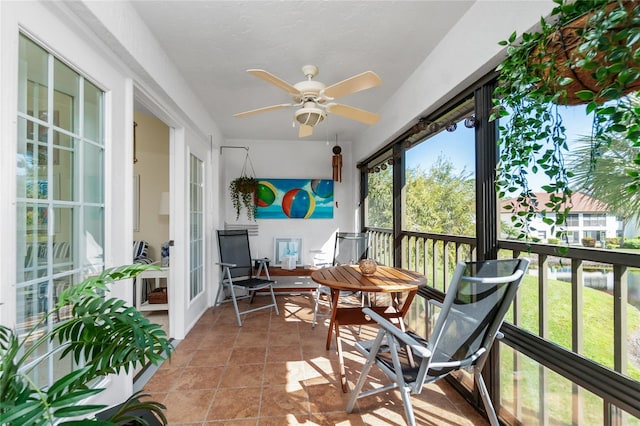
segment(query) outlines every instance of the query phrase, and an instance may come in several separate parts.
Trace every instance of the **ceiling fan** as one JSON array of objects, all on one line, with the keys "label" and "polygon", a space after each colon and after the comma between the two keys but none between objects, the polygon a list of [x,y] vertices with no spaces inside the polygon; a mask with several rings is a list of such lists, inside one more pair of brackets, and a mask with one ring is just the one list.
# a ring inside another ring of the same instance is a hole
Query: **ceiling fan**
[{"label": "ceiling fan", "polygon": [[306,137],[312,135],[314,126],[323,121],[329,113],[368,124],[375,124],[381,117],[377,114],[343,104],[332,102],[335,99],[380,85],[381,81],[380,77],[372,71],[367,71],[326,87],[324,83],[312,80],[318,73],[318,68],[313,65],[304,65],[302,70],[307,79],[293,85],[264,70],[258,69],[249,69],[247,72],[266,81],[287,92],[292,96],[292,103],[281,104],[269,106],[234,114],[234,117],[246,117],[259,113],[291,107],[299,107],[294,114],[294,118],[299,124],[299,137]]}]

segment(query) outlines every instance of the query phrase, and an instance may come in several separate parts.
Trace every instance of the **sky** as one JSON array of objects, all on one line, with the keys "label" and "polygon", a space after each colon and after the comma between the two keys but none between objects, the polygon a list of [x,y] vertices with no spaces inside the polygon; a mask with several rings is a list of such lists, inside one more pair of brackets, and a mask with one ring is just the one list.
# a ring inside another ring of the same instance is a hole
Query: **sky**
[{"label": "sky", "polygon": [[[464,168],[468,171],[475,173],[475,161],[474,130],[466,128],[461,120],[454,132],[443,131],[426,141],[410,149],[407,153],[407,164],[410,169],[418,165],[427,172],[440,155],[452,163],[458,174]],[[583,136],[590,135],[591,131],[591,116],[586,116],[584,105],[570,107],[561,107],[561,112],[567,131],[567,136],[570,148],[573,141]],[[530,173],[529,185],[535,191],[539,191],[543,185],[548,183],[546,176],[540,172],[536,175]]]}]

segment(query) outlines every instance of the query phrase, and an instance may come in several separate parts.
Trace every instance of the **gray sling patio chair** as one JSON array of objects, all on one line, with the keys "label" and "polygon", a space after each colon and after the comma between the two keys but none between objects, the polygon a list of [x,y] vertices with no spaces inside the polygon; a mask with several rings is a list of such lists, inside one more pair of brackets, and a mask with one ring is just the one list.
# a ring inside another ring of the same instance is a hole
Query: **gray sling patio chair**
[{"label": "gray sling patio chair", "polygon": [[[229,294],[229,298],[224,301],[231,301],[234,306],[238,325],[242,326],[241,316],[256,311],[273,307],[277,315],[279,315],[278,309],[273,288],[274,281],[270,279],[267,265],[268,259],[252,259],[251,255],[247,230],[217,230],[218,239],[221,273],[221,281],[216,298],[217,304],[221,293],[225,288]],[[239,309],[238,300],[249,298],[251,303],[257,290],[269,289],[272,303],[241,311]],[[245,289],[245,294],[240,296],[236,295],[236,289]],[[255,262],[259,265],[257,273],[253,275],[253,266]],[[258,278],[264,268],[266,279]]]},{"label": "gray sling patio chair", "polygon": [[[361,260],[367,257],[368,253],[368,245],[369,239],[367,233],[337,232],[335,242],[332,266],[357,264]],[[322,285],[318,285],[315,296],[314,314],[312,322],[312,328],[316,326],[318,316],[328,317],[328,315],[318,313],[318,309],[321,295],[327,295],[331,305],[330,289]],[[352,296],[353,292],[341,292],[341,296]],[[361,305],[364,306],[364,301],[365,295],[361,294]],[[332,308],[330,305],[330,311]]]},{"label": "gray sling patio chair", "polygon": [[[368,308],[363,311],[379,324],[380,328],[374,340],[357,342],[356,347],[367,359],[347,405],[347,412],[352,412],[357,399],[396,388],[400,391],[408,424],[415,426],[416,422],[411,401],[411,394],[419,394],[424,385],[438,380],[459,369],[471,369],[491,425],[499,425],[498,420],[481,373],[495,338],[529,264],[528,259],[510,259],[506,260],[490,260],[482,262],[458,263],[443,303],[430,300],[430,304],[440,309],[435,325],[428,341],[412,332],[405,332]],[[366,391],[361,391],[374,364],[392,379],[392,383]]]}]

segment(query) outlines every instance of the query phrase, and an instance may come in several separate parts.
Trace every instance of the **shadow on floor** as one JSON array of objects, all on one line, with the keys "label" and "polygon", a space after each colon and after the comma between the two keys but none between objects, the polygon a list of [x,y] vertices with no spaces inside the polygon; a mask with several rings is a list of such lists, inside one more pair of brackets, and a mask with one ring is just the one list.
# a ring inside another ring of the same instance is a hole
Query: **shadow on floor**
[{"label": "shadow on floor", "polygon": [[[232,306],[228,304],[209,309],[184,340],[178,343],[171,359],[163,363],[144,386],[144,391],[167,406],[166,415],[171,425],[369,425],[406,425],[403,406],[398,392],[392,391],[359,400],[355,413],[347,414],[345,410],[349,394],[342,393],[337,375],[338,364],[334,341],[330,350],[325,350],[328,320],[324,319],[312,330],[313,298],[309,295],[279,295],[277,299],[281,315],[276,316],[273,310],[265,310],[245,315],[243,327],[238,328]],[[421,394],[412,397],[417,423],[421,425],[487,425],[487,421],[447,384],[439,383],[426,386]],[[359,375],[364,360],[353,347],[355,338],[372,338],[375,330],[371,327],[363,327],[359,337],[356,328],[345,327],[342,332],[347,378],[352,387]],[[264,297],[257,297],[255,303],[264,303]]]}]

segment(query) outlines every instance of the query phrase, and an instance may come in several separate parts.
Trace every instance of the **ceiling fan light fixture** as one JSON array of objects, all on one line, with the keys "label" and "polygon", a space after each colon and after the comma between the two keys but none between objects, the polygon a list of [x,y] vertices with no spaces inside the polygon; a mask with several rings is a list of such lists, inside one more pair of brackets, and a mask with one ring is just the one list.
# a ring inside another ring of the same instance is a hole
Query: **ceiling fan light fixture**
[{"label": "ceiling fan light fixture", "polygon": [[332,101],[338,98],[375,87],[381,84],[381,78],[372,71],[366,71],[328,86],[321,82],[312,79],[318,74],[318,68],[313,65],[305,65],[302,69],[306,79],[297,83],[292,84],[267,71],[259,69],[247,69],[248,73],[288,93],[292,99],[292,103],[273,105],[234,114],[234,117],[248,117],[260,113],[291,107],[300,107],[294,114],[293,124],[299,123],[299,137],[304,137],[312,135],[314,126],[325,120],[327,114],[333,114],[370,125],[377,123],[381,119],[379,115],[368,111]]},{"label": "ceiling fan light fixture", "polygon": [[308,106],[309,103],[305,104],[305,106],[299,109],[295,113],[295,120],[301,124],[307,125],[313,127],[323,121],[326,116],[326,114],[324,110],[315,106],[316,103],[310,102],[311,106]]}]

